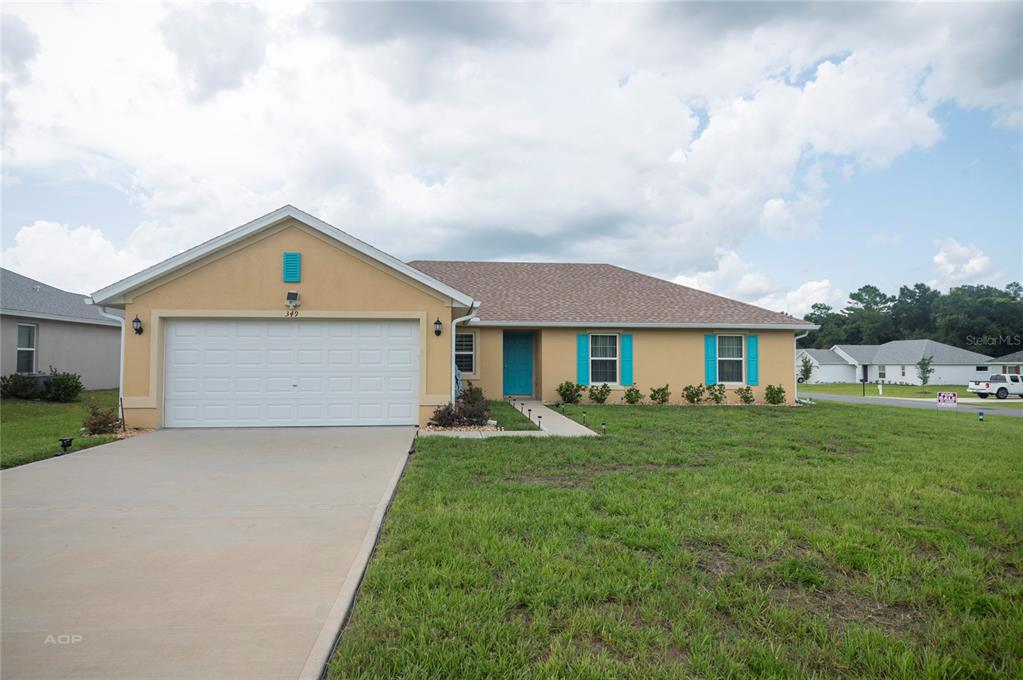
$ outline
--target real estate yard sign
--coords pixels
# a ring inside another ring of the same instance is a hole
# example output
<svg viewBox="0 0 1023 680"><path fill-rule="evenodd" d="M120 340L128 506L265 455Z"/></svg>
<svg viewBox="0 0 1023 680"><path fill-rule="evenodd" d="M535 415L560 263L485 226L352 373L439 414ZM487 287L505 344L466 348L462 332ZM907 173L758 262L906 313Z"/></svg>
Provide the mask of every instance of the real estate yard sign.
<svg viewBox="0 0 1023 680"><path fill-rule="evenodd" d="M937 392L937 400L936 405L938 409L947 408L958 409L958 396L956 392Z"/></svg>

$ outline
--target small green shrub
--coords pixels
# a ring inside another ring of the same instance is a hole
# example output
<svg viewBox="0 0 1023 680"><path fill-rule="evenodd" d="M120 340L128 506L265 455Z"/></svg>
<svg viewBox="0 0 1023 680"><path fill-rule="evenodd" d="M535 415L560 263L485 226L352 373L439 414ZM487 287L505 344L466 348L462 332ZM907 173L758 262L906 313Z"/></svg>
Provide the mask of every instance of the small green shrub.
<svg viewBox="0 0 1023 680"><path fill-rule="evenodd" d="M21 374L15 373L8 376L0 377L0 398L8 398L27 399L31 398L35 395L36 387L36 383L33 379Z"/></svg>
<svg viewBox="0 0 1023 680"><path fill-rule="evenodd" d="M644 399L644 395L637 387L630 387L625 390L624 398L627 403L632 405L637 404Z"/></svg>
<svg viewBox="0 0 1023 680"><path fill-rule="evenodd" d="M670 390L668 384L657 388L651 388L650 393L650 397L651 401L657 404L666 404L670 397Z"/></svg>
<svg viewBox="0 0 1023 680"><path fill-rule="evenodd" d="M695 385L686 385L682 390L683 396L689 404L698 404L702 402L705 395L706 389L702 382Z"/></svg>
<svg viewBox="0 0 1023 680"><path fill-rule="evenodd" d="M608 384L605 383L599 386L594 385L589 388L588 395L589 399L593 402L599 404L605 403L611 393L611 389Z"/></svg>
<svg viewBox="0 0 1023 680"><path fill-rule="evenodd" d="M768 404L777 405L785 403L785 390L783 386L779 385L767 385L765 389L765 400Z"/></svg>
<svg viewBox="0 0 1023 680"><path fill-rule="evenodd" d="M117 414L117 407L103 408L99 407L95 402L89 402L88 407L89 413L83 421L83 429L90 435L112 434L117 432L121 424Z"/></svg>
<svg viewBox="0 0 1023 680"><path fill-rule="evenodd" d="M570 404L579 404L586 386L570 381L565 381L557 386L556 391L563 402Z"/></svg>
<svg viewBox="0 0 1023 680"><path fill-rule="evenodd" d="M47 401L58 402L73 402L78 398L83 389L80 374L58 371L50 367L50 375L45 382L42 394L42 398Z"/></svg>
<svg viewBox="0 0 1023 680"><path fill-rule="evenodd" d="M707 387L706 390L708 399L715 404L721 404L725 402L726 398L726 387L722 384L718 383Z"/></svg>
<svg viewBox="0 0 1023 680"><path fill-rule="evenodd" d="M753 393L752 387L748 386L737 388L736 387L735 392L739 398L742 404L749 405L753 404L755 400Z"/></svg>

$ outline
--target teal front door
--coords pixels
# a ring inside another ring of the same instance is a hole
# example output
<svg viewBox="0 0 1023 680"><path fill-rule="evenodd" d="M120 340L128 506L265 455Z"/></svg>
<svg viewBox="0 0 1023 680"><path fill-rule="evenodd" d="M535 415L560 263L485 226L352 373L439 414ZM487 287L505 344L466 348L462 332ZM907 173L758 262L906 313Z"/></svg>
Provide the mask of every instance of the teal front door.
<svg viewBox="0 0 1023 680"><path fill-rule="evenodd" d="M503 390L505 395L533 395L533 340L531 332L507 332L503 333Z"/></svg>

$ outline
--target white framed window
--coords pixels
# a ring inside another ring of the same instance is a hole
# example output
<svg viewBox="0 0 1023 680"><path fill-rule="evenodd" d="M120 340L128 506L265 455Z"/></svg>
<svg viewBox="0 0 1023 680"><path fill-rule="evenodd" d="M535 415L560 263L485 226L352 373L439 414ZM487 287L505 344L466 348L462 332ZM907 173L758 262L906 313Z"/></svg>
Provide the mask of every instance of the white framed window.
<svg viewBox="0 0 1023 680"><path fill-rule="evenodd" d="M455 362L456 366L462 373L469 374L476 374L476 368L475 362L476 352L475 333L470 332L466 333L457 333L455 340Z"/></svg>
<svg viewBox="0 0 1023 680"><path fill-rule="evenodd" d="M882 365L878 367L878 378L884 380L882 379L886 379L886 366Z"/></svg>
<svg viewBox="0 0 1023 680"><path fill-rule="evenodd" d="M717 340L717 378L719 383L744 384L744 349L745 337L741 335L718 335Z"/></svg>
<svg viewBox="0 0 1023 680"><path fill-rule="evenodd" d="M33 324L17 324L17 362L16 364L18 373L35 373L36 357L37 327Z"/></svg>
<svg viewBox="0 0 1023 680"><path fill-rule="evenodd" d="M901 377L905 377L906 375L906 369L905 365L901 365L903 366L900 366L901 373Z"/></svg>
<svg viewBox="0 0 1023 680"><path fill-rule="evenodd" d="M590 346L590 384L600 385L604 383L617 384L619 380L619 339L617 334L591 334L589 338Z"/></svg>
<svg viewBox="0 0 1023 680"><path fill-rule="evenodd" d="M978 372L987 372L990 368L986 366L976 366L975 369Z"/></svg>

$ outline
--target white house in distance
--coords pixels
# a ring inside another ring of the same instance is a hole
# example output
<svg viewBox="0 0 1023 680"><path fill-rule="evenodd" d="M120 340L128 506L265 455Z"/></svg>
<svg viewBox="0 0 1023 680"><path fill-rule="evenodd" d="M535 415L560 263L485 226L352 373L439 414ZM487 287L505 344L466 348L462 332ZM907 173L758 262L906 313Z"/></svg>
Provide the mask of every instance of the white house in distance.
<svg viewBox="0 0 1023 680"><path fill-rule="evenodd" d="M1018 374L1023 373L1023 350L987 361L992 367L992 373L1003 373Z"/></svg>
<svg viewBox="0 0 1023 680"><path fill-rule="evenodd" d="M856 383L864 379L868 382L883 382L887 384L921 384L916 365L925 356L931 356L933 372L929 384L965 384L969 381L984 378L995 368L988 356L930 340L898 340L879 345L836 345L827 350L805 349L797 350L796 363L798 370L804 356L809 357L814 367L808 383Z"/></svg>

